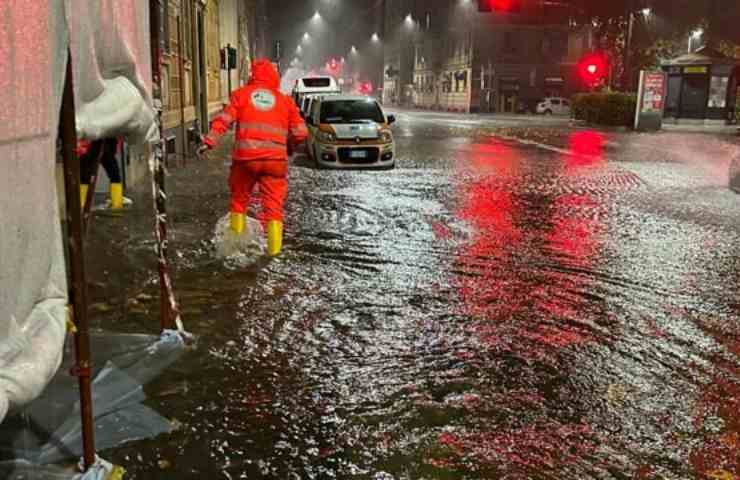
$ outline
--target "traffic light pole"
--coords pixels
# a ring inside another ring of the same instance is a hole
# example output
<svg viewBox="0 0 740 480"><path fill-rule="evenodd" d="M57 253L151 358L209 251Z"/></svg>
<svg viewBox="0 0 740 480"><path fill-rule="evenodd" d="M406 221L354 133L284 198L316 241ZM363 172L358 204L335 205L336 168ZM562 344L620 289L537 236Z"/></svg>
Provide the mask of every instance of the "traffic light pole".
<svg viewBox="0 0 740 480"><path fill-rule="evenodd" d="M231 47L230 43L227 43L226 52L227 52L226 56L227 76L228 80L227 80L229 99L231 98L232 90L232 85L231 72L232 68L231 55Z"/></svg>

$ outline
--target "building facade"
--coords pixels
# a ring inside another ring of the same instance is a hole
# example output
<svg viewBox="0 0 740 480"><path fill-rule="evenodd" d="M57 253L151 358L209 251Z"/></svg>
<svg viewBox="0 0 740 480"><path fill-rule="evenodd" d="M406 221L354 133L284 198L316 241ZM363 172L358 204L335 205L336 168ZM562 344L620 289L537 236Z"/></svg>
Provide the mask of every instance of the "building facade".
<svg viewBox="0 0 740 480"><path fill-rule="evenodd" d="M516 14L478 13L475 2L461 2L457 0L427 0L423 2L408 2L388 0L386 6L386 22L391 22L391 30L407 31L407 36L388 37L390 45L386 48L384 98L389 103L419 108L466 112L516 112L533 110L537 101L547 96L570 96L582 88L575 68L578 61L593 46L589 30L571 28L569 10L557 2L524 1L522 11ZM413 53L410 58L403 53L413 47Z"/></svg>
<svg viewBox="0 0 740 480"><path fill-rule="evenodd" d="M414 57L415 53L414 48L418 33L416 13L422 9L418 6L426 1L430 2L435 0L385 0L383 7L383 67L382 102L389 105L410 105L412 100L410 89L413 82Z"/></svg>
<svg viewBox="0 0 740 480"><path fill-rule="evenodd" d="M256 55L265 55L267 25L264 16L265 0L150 0L160 3L162 15L161 35L163 39L162 78L163 122L169 152L179 156L189 152L189 145L197 132L206 132L211 118L218 113L229 100L230 93L248 81L251 62ZM223 67L221 50L229 45L237 50L237 65L230 73Z"/></svg>

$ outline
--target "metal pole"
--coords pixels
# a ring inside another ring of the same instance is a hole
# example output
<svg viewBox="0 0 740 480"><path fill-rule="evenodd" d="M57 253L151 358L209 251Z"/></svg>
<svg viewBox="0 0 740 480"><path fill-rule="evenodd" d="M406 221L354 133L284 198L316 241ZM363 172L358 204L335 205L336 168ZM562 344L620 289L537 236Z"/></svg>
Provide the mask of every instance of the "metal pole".
<svg viewBox="0 0 740 480"><path fill-rule="evenodd" d="M76 327L74 336L76 355L76 364L72 372L78 379L80 394L80 407L83 447L83 463L86 471L94 464L96 459L94 437L93 405L91 390L91 360L87 313L87 290L84 255L83 224L79 193L80 185L80 161L75 152L77 142L71 54L68 49L68 55L60 121L64 167L67 229L69 252L70 276L69 295L72 305L72 317Z"/></svg>
<svg viewBox="0 0 740 480"><path fill-rule="evenodd" d="M226 50L226 62L227 74L228 96L230 100L232 92L231 66L231 62L230 61L231 57L230 53L231 51L231 47L230 43L227 43Z"/></svg>
<svg viewBox="0 0 740 480"><path fill-rule="evenodd" d="M183 43L182 20L182 16L179 16L177 23L178 45L178 65L180 81L180 105L182 148L183 155L181 163L185 165L185 159L189 152L187 139L187 135L185 121L185 91L184 86L185 84L183 62Z"/></svg>
<svg viewBox="0 0 740 480"><path fill-rule="evenodd" d="M627 7L627 16L628 24L627 35L625 44L624 59L624 84L623 86L624 90L629 91L632 85L631 64L631 51L633 37L634 23L635 16L634 15L632 2L628 2Z"/></svg>

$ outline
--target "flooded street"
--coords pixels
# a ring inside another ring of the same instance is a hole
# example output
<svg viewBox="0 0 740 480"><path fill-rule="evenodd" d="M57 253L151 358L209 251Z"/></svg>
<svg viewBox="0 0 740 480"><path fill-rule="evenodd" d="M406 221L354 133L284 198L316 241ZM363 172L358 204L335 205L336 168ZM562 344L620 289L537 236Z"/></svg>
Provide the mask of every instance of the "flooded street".
<svg viewBox="0 0 740 480"><path fill-rule="evenodd" d="M146 388L150 406L176 423L175 433L101 454L126 467L132 479L546 479L740 479L740 197L727 189L727 165L739 149L733 139L674 133L644 135L576 129L550 119L539 127L505 126L472 117L399 113L394 129L399 154L397 170L382 172L316 171L305 158L292 159L284 255L247 266L215 257L214 224L228 209L226 145L208 161L173 165L169 184L174 282L186 326L198 339L197 346ZM125 217L98 215L90 239L93 311L97 327L124 332L156 332L158 307L150 199L144 186Z"/></svg>

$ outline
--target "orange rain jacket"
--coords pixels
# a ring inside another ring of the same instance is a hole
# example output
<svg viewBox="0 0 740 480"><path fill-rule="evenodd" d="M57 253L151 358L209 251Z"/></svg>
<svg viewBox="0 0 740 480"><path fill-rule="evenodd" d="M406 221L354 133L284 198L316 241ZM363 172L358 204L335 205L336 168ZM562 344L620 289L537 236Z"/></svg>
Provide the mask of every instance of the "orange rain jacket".
<svg viewBox="0 0 740 480"><path fill-rule="evenodd" d="M289 139L296 144L305 140L308 134L305 124L293 100L279 91L280 80L277 70L270 61L262 59L252 63L252 75L248 84L233 93L229 104L220 115L213 120L210 132L203 141L210 147L214 147L221 136L230 128L233 123L237 122L236 137L232 157L236 161L273 160L287 160L287 146Z"/></svg>

